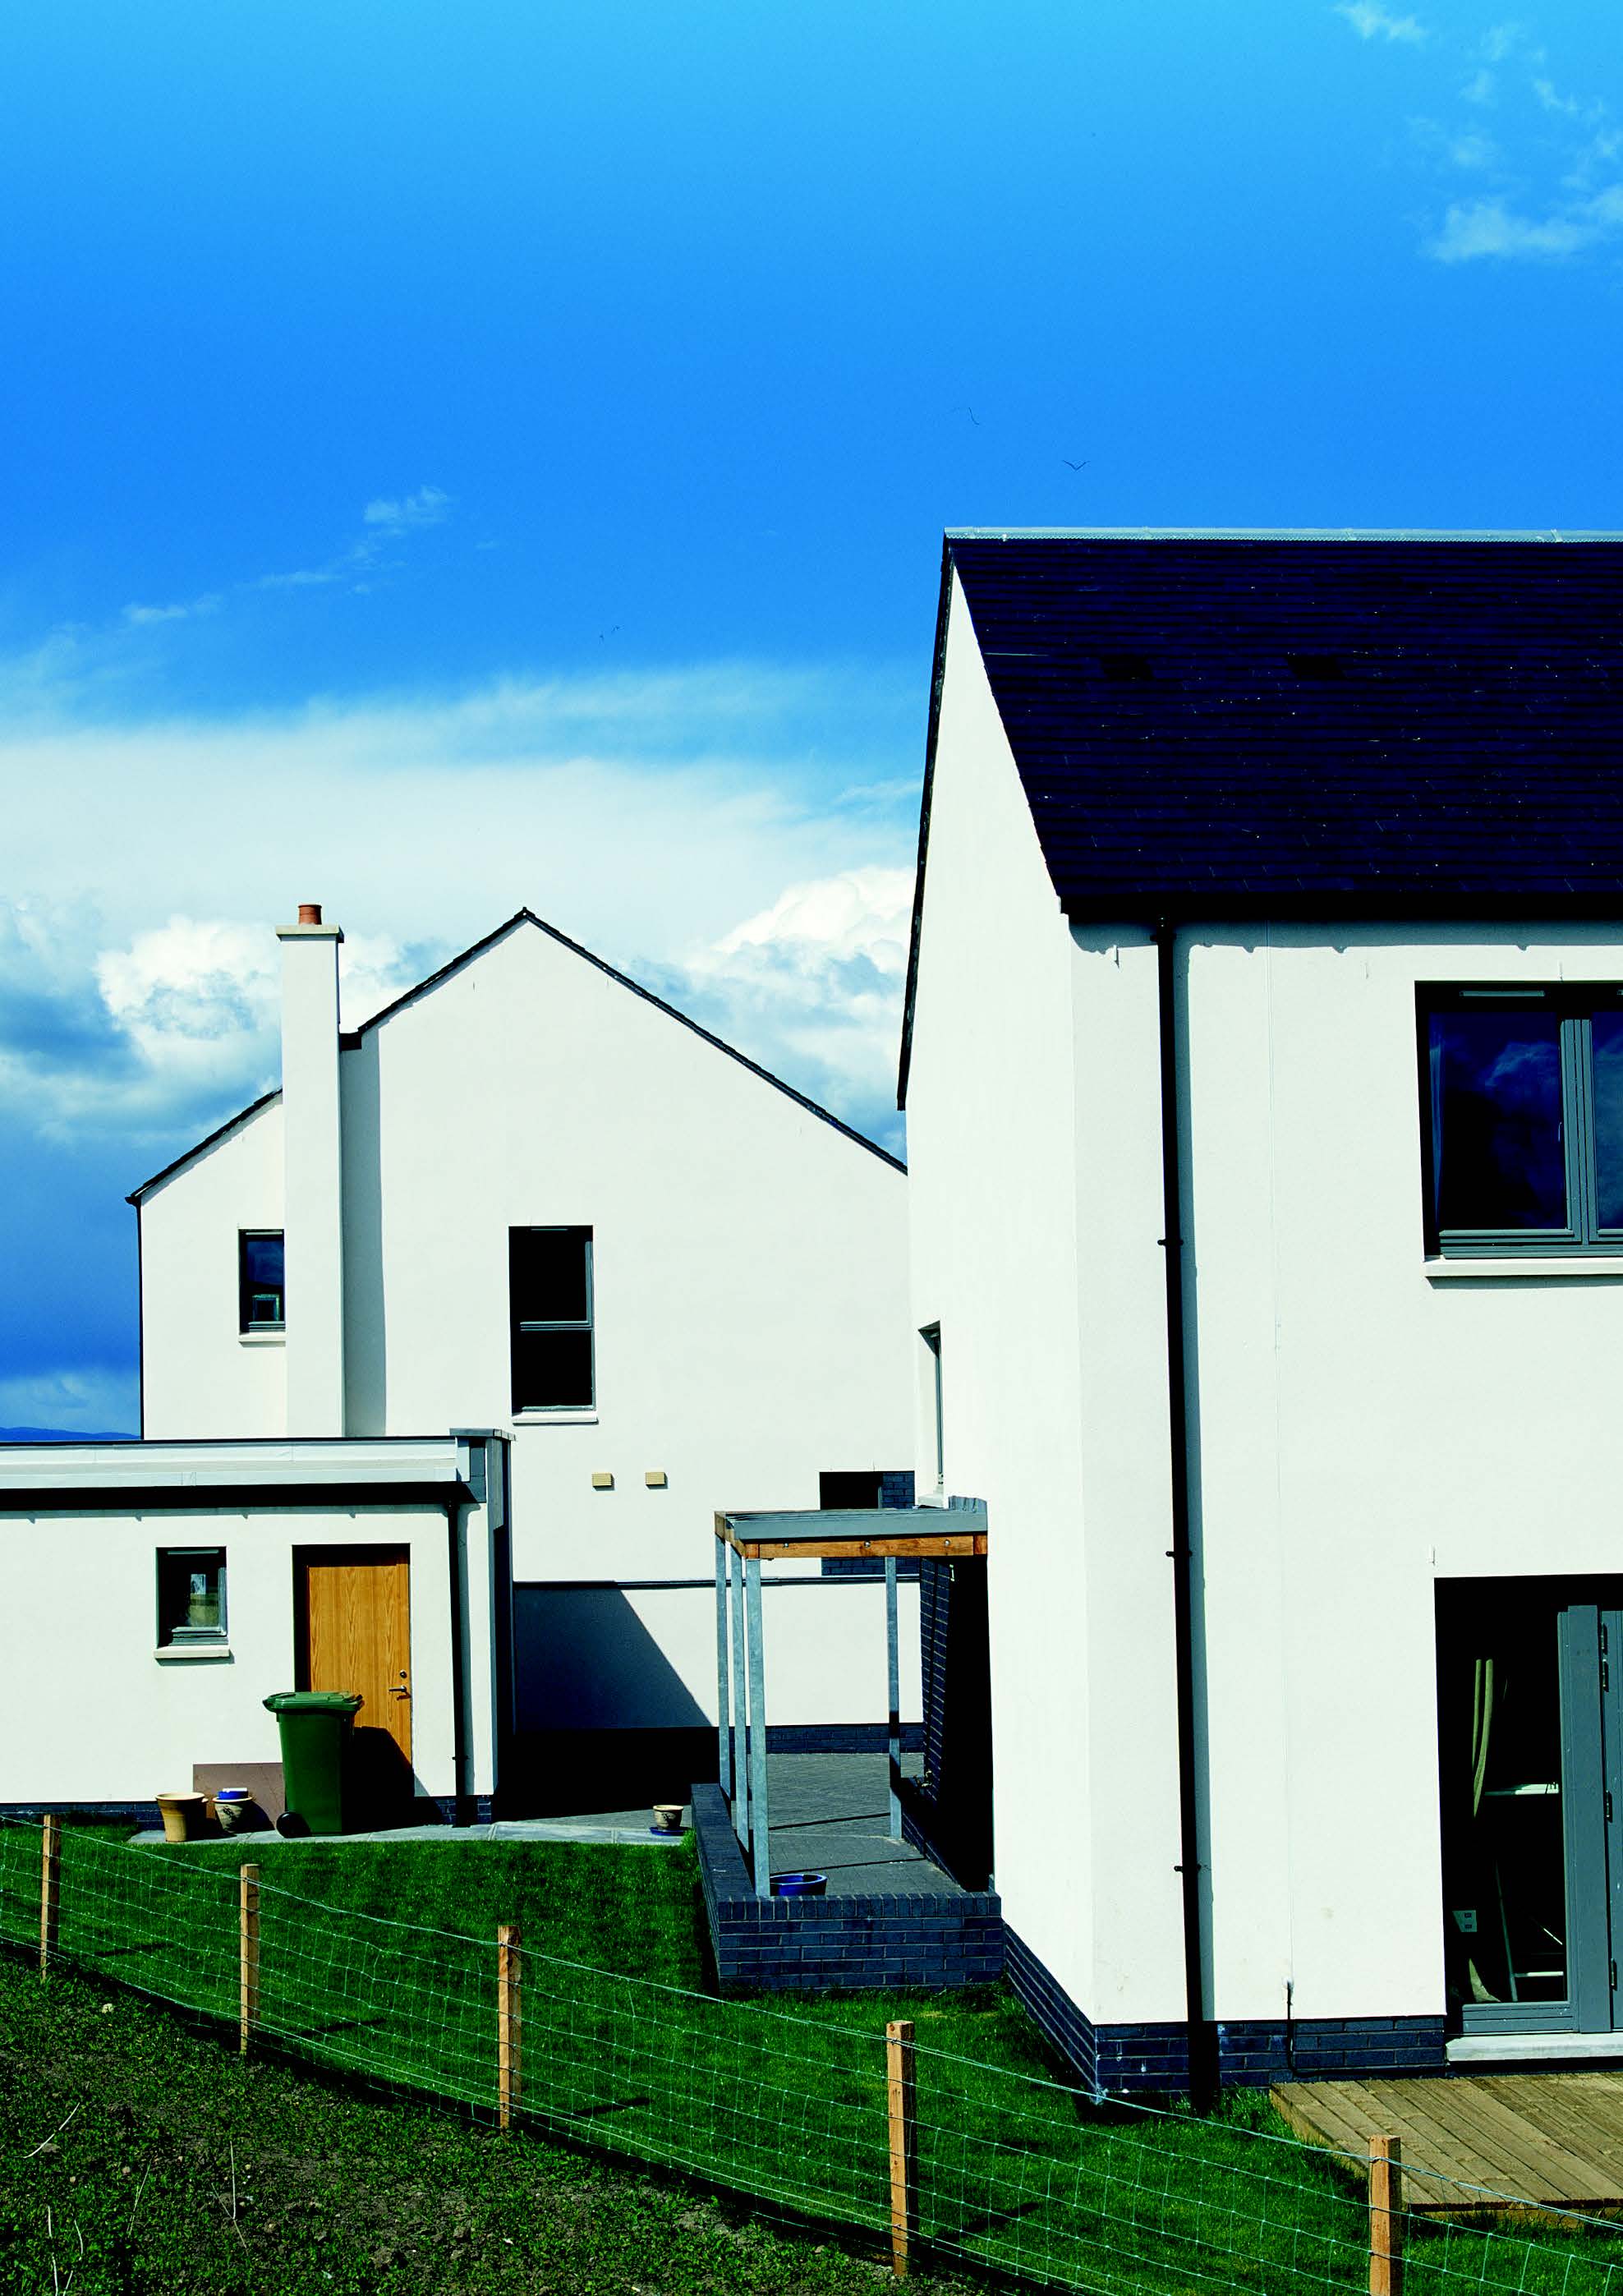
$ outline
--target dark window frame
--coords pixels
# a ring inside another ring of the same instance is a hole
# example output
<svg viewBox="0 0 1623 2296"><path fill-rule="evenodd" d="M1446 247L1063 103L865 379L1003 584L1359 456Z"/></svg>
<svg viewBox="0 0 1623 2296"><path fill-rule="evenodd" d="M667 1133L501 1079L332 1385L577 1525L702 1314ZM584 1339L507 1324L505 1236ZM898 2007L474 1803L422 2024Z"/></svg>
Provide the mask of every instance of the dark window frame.
<svg viewBox="0 0 1623 2296"><path fill-rule="evenodd" d="M1623 1256L1623 1226L1603 1226L1599 1217L1594 1078L1593 1022L1598 1013L1623 1016L1623 985L1599 982L1570 984L1422 984L1417 990L1417 1027L1425 1250L1433 1258L1480 1259ZM1442 1228L1438 1218L1430 1028L1432 1014L1447 1011L1545 1013L1557 1018L1561 1077L1562 1130L1568 1219L1563 1227Z"/></svg>
<svg viewBox="0 0 1623 2296"><path fill-rule="evenodd" d="M571 1223L525 1223L509 1229L510 1376L512 1409L515 1416L595 1411L598 1406L595 1347L594 1298L594 1236L592 1226ZM512 1292L512 1240L521 1234L544 1234L578 1236L584 1243L585 1317L578 1318L520 1318ZM519 1336L553 1332L584 1332L586 1336L589 1395L585 1402L551 1403L521 1402L518 1386Z"/></svg>
<svg viewBox="0 0 1623 2296"><path fill-rule="evenodd" d="M238 1231L239 1332L245 1336L261 1332L285 1332L285 1231L254 1229ZM275 1287L250 1283L248 1266L250 1242L273 1239L283 1244L283 1276L282 1283ZM282 1311L277 1318L253 1319L250 1315L250 1299L256 1293L268 1294L274 1287L279 1297Z"/></svg>
<svg viewBox="0 0 1623 2296"><path fill-rule="evenodd" d="M160 1649L220 1646L229 1644L227 1548L220 1546L160 1547L155 1553L156 1646ZM217 1566L218 1620L214 1626L197 1627L174 1621L173 1606L167 1599L166 1580L174 1573L186 1576L201 1558L209 1558Z"/></svg>

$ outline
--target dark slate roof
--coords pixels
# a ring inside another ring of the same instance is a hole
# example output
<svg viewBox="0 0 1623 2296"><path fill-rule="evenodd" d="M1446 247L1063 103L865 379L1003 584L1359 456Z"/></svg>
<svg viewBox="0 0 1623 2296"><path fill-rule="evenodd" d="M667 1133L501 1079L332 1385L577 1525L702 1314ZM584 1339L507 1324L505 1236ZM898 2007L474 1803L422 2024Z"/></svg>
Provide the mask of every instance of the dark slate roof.
<svg viewBox="0 0 1623 2296"><path fill-rule="evenodd" d="M1071 914L1121 918L1623 914L1623 536L994 533L950 533L947 567L956 570L1057 895Z"/></svg>

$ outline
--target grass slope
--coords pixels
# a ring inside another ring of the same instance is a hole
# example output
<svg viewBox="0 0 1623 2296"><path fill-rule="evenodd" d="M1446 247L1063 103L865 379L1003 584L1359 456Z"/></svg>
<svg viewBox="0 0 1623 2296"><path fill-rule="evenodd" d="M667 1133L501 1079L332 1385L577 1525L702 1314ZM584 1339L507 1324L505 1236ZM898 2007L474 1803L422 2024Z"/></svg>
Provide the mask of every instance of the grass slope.
<svg viewBox="0 0 1623 2296"><path fill-rule="evenodd" d="M259 1972L263 2043L328 2075L427 2093L490 2115L496 2085L496 1925L516 1920L522 1932L523 2113L529 2141L563 2137L649 2166L718 2183L766 2204L877 2234L889 2224L886 2018L907 2014L917 2026L918 2226L937 2257L1010 2276L1126 2296L1224 2289L1294 2296L1361 2286L1367 2265L1365 2207L1355 2179L1283 2132L1261 2098L1236 2096L1218 2120L1094 2104L1056 2079L1033 2030L1006 1994L723 2001L701 1989L702 1925L693 1855L578 1844L426 1843L281 1845L263 1855ZM116 1981L234 2022L237 2008L237 1847L165 1853L70 1833L63 1851L60 1945L64 1955ZM1623 2239L1501 2224L1495 2229L1415 2227L1408 2263L1408 2296L1462 2296L1512 2288L1521 2296L1616 2296L1623 2288ZM38 1833L0 1826L0 1934L24 1947L37 1923Z"/></svg>
<svg viewBox="0 0 1623 2296"><path fill-rule="evenodd" d="M617 2169L527 2135L501 2136L441 2109L354 2095L278 2066L243 2062L169 2013L65 1973L43 1985L24 1964L0 1956L0 2288L21 2292L70 2289L70 2296L872 2296L889 2273L811 2233L792 2233L686 2187Z"/></svg>

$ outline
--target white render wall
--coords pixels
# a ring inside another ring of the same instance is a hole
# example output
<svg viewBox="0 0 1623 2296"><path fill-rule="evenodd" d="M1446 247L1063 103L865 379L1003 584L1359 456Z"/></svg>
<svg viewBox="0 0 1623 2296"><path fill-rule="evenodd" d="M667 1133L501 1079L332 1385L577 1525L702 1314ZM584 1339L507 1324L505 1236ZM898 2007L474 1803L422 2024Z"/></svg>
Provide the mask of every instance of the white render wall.
<svg viewBox="0 0 1623 2296"><path fill-rule="evenodd" d="M660 1658L637 1692L645 1700L672 1674L714 1719L713 1517L717 1509L816 1508L819 1472L905 1469L912 1461L914 1410L906 1308L906 1178L898 1169L537 927L521 922L469 964L373 1028L341 1059L348 1434L367 1436L512 1425L512 1570L519 1582L678 1582L651 1603ZM236 1335L236 1229L281 1226L282 1107L275 1103L152 1193L143 1210L147 1433L197 1436L284 1431L283 1348ZM511 1420L506 1232L526 1224L588 1225L594 1230L596 1409ZM767 1691L774 1722L882 1722L887 1710L881 1587L813 1592L778 1645ZM904 1711L918 1714L916 1590L903 1589ZM542 1674L529 1708L570 1725L564 1665ZM300 1301L290 1281L290 1329Z"/></svg>
<svg viewBox="0 0 1623 2296"><path fill-rule="evenodd" d="M344 1060L350 1431L401 1433L455 1425L512 1425L512 1575L519 1581L709 1580L716 1510L816 1506L819 1471L901 1468L912 1458L912 1403L906 1332L906 1179L900 1172L540 930L521 925L465 969L372 1030ZM596 1406L590 1411L511 1417L507 1230L526 1224L587 1225L593 1231ZM817 1688L804 1699L787 1636L767 1681L773 1721L881 1721L886 1711L881 1588L811 1595L793 1642L807 1643ZM709 1720L716 1711L713 1604L703 1586L635 1600L657 1619L656 1649ZM566 1666L533 1685L527 1713L575 1727ZM918 1712L916 1595L907 1590L908 1711ZM881 1640L877 1667L849 1631L855 1614ZM594 1472L612 1473L612 1489L593 1488Z"/></svg>
<svg viewBox="0 0 1623 2296"><path fill-rule="evenodd" d="M454 1792L447 1535L443 1509L397 1503L344 1508L189 1509L168 1505L29 1513L0 1509L0 1617L37 1620L37 1665L13 1651L0 1673L0 1803L151 1801L159 1792L191 1790L193 1763L279 1761L278 1724L261 1704L266 1694L294 1686L293 1548L310 1546L406 1546L409 1548L414 1761L420 1792L445 1796ZM160 1548L218 1546L226 1550L229 1656L176 1657L156 1654L156 1558ZM489 1685L482 1673L473 1690L472 1792L491 1791ZM481 1509L466 1510L471 1616L488 1594L488 1539Z"/></svg>
<svg viewBox="0 0 1623 2296"><path fill-rule="evenodd" d="M941 1324L946 1492L988 1502L996 1882L1010 1924L1086 2012L1103 2022L1175 2019L1184 2013L1166 1422L1154 949L1139 937L1075 945L1057 905L957 585L954 584L935 763L908 1105L913 1219L913 1326ZM920 1470L934 1456L928 1380L921 1378Z"/></svg>
<svg viewBox="0 0 1623 2296"><path fill-rule="evenodd" d="M1373 930L1188 935L1191 1130L1209 1711L1215 2009L1220 2018L1280 2018L1289 1980L1299 2018L1438 2014L1445 2005L1433 1610L1439 1578L1623 1571L1623 1429L1616 1402L1623 1345L1623 1279L1520 1274L1500 1263L1471 1281L1430 1273L1423 1256L1415 984L1623 980L1623 938L1529 927L1396 936Z"/></svg>
<svg viewBox="0 0 1623 2296"><path fill-rule="evenodd" d="M281 1103L273 1100L145 1195L140 1209L143 1435L149 1440L279 1436L287 1433L285 1350L282 1335L244 1335L240 1332L239 1231L283 1226L283 1122Z"/></svg>

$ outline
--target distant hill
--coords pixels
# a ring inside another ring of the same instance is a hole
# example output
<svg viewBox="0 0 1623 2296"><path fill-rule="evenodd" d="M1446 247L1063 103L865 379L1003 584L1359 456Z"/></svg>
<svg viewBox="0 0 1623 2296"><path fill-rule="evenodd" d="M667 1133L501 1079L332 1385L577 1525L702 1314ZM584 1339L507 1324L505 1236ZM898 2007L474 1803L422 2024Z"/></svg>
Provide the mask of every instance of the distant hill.
<svg viewBox="0 0 1623 2296"><path fill-rule="evenodd" d="M138 1440L136 1437L123 1431L69 1430L34 1426L0 1426L0 1443L21 1443L62 1441L81 1442L123 1442Z"/></svg>

